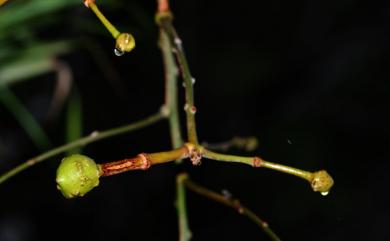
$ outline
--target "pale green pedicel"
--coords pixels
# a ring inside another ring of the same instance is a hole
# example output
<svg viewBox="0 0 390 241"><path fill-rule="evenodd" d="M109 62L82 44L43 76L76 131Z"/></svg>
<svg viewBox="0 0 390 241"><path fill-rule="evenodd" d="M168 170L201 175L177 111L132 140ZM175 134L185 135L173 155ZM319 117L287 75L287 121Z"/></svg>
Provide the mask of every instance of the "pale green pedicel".
<svg viewBox="0 0 390 241"><path fill-rule="evenodd" d="M101 174L101 170L99 166L90 158L86 156L78 154L75 154L64 158L61 163L57 170L57 178L56 176L57 187L62 193L66 198L82 197L83 196L99 184L99 178Z"/></svg>

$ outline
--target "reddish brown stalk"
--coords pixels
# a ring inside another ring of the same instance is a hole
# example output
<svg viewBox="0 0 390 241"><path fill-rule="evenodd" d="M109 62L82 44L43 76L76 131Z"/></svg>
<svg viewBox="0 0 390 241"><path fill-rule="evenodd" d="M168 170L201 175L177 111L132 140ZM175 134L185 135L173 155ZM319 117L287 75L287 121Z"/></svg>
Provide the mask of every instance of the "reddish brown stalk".
<svg viewBox="0 0 390 241"><path fill-rule="evenodd" d="M100 165L102 173L101 176L109 176L128 171L135 170L147 170L150 166L158 164L165 163L188 157L190 150L185 144L183 147L169 151L148 154L146 153L142 153L133 158L130 158L112 162L106 163Z"/></svg>
<svg viewBox="0 0 390 241"><path fill-rule="evenodd" d="M170 11L169 4L168 0L158 0L158 12L168 12Z"/></svg>

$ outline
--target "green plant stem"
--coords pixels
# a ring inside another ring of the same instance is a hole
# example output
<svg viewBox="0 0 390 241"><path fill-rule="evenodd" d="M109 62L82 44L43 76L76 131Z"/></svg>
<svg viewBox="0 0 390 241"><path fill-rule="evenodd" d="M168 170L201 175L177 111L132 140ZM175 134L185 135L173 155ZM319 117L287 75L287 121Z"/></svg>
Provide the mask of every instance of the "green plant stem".
<svg viewBox="0 0 390 241"><path fill-rule="evenodd" d="M71 149L78 147L81 147L93 142L132 131L148 126L155 123L166 117L160 112L157 113L137 122L127 125L99 132L97 131L93 132L89 135L85 137L70 143L66 144L34 157L27 161L21 164L0 176L0 184L4 182L13 176L28 168L49 158Z"/></svg>
<svg viewBox="0 0 390 241"><path fill-rule="evenodd" d="M159 42L163 58L164 69L165 75L165 108L167 108L168 113L168 117L170 128L171 141L173 148L178 148L183 145L183 141L181 131L178 111L177 80L177 69L172 51L171 52L172 47L168 37L165 31L161 29Z"/></svg>
<svg viewBox="0 0 390 241"><path fill-rule="evenodd" d="M209 150L203 148L202 151L203 157L219 161L232 162L237 162L257 167L263 167L271 169L289 174L297 176L311 182L314 173L306 171L283 165L262 160L258 157L247 157L231 155L224 154L213 152Z"/></svg>
<svg viewBox="0 0 390 241"><path fill-rule="evenodd" d="M43 129L33 116L24 106L14 93L8 88L8 87L4 86L0 88L0 100L7 109L13 114L16 119L26 132L33 141L34 143L39 149L44 150L50 147L50 143L49 139L45 133Z"/></svg>
<svg viewBox="0 0 390 241"><path fill-rule="evenodd" d="M195 145L199 145L198 141L196 129L196 125L195 118L196 108L194 104L193 84L193 80L184 51L181 40L172 24L172 17L168 15L165 17L157 17L160 26L168 35L176 57L184 83L185 89L185 102L186 100L185 108L187 123L187 129L188 141Z"/></svg>
<svg viewBox="0 0 390 241"><path fill-rule="evenodd" d="M185 187L183 181L189 176L186 174L179 174L176 179L176 204L178 217L179 237L179 241L188 241L191 239L192 233L191 235L191 230L189 228L187 212L186 203L186 192Z"/></svg>
<svg viewBox="0 0 390 241"><path fill-rule="evenodd" d="M264 160L259 157L245 157L232 155L222 154L214 152L208 150L203 147L198 147L200 151L202 156L211 159L219 161L232 162L237 162L246 164L251 165L254 167L262 167L282 172L302 178L308 181L315 192L319 192L324 196L328 194L330 189L334 184L333 178L324 170L314 172L310 172L287 166L275 163L269 162Z"/></svg>
<svg viewBox="0 0 390 241"><path fill-rule="evenodd" d="M271 240L280 241L280 239L273 231L267 223L260 218L254 213L246 207L241 204L239 200L226 197L220 194L210 190L200 185L193 182L186 174L182 174L181 178L182 182L186 188L200 195L222 204L226 206L230 207L236 210L241 214L248 217L252 221L256 224L269 236Z"/></svg>
<svg viewBox="0 0 390 241"><path fill-rule="evenodd" d="M106 28L112 35L116 40L120 33L115 27L102 13L94 2L90 2L88 6L95 14Z"/></svg>

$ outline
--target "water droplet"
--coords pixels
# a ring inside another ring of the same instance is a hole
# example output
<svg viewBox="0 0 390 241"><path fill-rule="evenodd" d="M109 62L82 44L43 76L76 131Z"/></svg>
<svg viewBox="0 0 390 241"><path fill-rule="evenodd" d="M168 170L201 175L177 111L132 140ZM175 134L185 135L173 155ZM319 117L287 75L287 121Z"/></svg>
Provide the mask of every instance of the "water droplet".
<svg viewBox="0 0 390 241"><path fill-rule="evenodd" d="M321 195L326 196L329 194L329 191L325 192L321 192Z"/></svg>
<svg viewBox="0 0 390 241"><path fill-rule="evenodd" d="M116 49L115 47L114 52L116 56L120 56L124 55L125 52L117 48Z"/></svg>
<svg viewBox="0 0 390 241"><path fill-rule="evenodd" d="M186 88L186 84L183 80L182 85L185 89Z"/></svg>
<svg viewBox="0 0 390 241"><path fill-rule="evenodd" d="M196 80L193 76L191 79L193 86L195 84Z"/></svg>

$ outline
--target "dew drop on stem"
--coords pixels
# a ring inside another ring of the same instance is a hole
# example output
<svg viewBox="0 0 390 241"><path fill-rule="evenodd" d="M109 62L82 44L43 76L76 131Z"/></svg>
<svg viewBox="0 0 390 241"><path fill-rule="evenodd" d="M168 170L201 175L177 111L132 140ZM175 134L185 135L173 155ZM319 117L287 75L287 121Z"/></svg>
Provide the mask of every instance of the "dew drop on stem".
<svg viewBox="0 0 390 241"><path fill-rule="evenodd" d="M114 53L116 56L120 56L124 55L125 52L117 48L114 49Z"/></svg>

